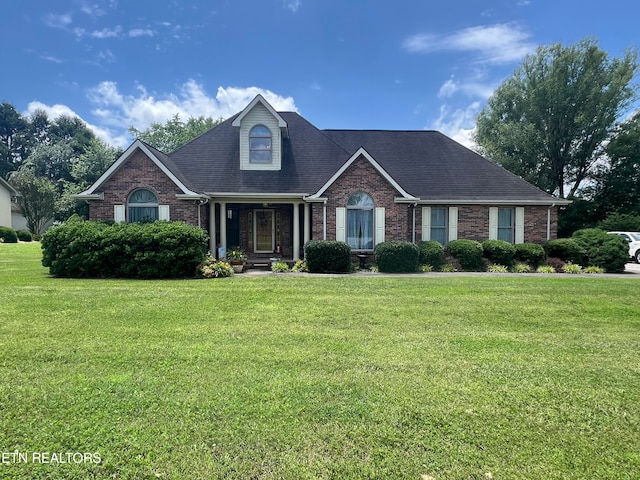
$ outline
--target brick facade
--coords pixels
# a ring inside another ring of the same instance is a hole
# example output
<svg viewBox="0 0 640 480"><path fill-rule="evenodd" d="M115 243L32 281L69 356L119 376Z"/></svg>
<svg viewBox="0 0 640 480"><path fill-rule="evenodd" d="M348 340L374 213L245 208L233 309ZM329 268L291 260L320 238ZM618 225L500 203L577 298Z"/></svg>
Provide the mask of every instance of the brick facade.
<svg viewBox="0 0 640 480"><path fill-rule="evenodd" d="M104 200L89 200L90 220L114 220L114 205L126 205L129 194L138 188L145 188L156 194L160 205L170 205L170 219L183 221L194 226L198 226L198 211L200 207L201 217L200 221L202 226L206 226L208 208L204 206L199 207L199 202L192 200L178 200L175 195L182 193L172 180L151 160L140 150L137 150L102 186L101 190L104 194Z"/></svg>

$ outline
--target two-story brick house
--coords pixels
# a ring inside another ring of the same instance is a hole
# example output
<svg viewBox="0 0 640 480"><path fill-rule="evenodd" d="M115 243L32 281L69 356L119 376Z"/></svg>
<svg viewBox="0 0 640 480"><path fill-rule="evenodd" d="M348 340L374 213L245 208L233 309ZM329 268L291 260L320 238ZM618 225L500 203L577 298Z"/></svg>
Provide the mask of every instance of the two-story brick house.
<svg viewBox="0 0 640 480"><path fill-rule="evenodd" d="M244 110L171 153L165 154L139 140L135 141L88 190L77 196L90 204L90 218L130 222L144 219L179 220L205 228L211 236L211 250L215 253L218 247L240 247L251 256L271 256L276 249L286 258L297 260L302 256L304 243L312 238L347 241L354 251L371 252L377 243L387 240L438 240L444 244L453 239L504 239L513 243L545 241L556 236L558 206L569 202L551 196L438 132L432 131L320 130L295 112L278 112L261 96L257 96Z"/></svg>

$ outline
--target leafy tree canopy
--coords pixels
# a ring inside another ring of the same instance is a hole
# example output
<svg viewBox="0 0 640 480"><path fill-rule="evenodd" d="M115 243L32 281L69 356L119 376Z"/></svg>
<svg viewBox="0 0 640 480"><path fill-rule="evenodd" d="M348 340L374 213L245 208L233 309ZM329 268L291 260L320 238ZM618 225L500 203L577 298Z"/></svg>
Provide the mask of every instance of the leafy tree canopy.
<svg viewBox="0 0 640 480"><path fill-rule="evenodd" d="M477 118L476 140L483 154L545 191L565 197L575 195L582 183L593 175L596 163L601 157L605 145L623 111L628 108L635 97L635 87L630 84L637 67L637 55L629 49L621 58L611 58L599 48L595 39L587 39L568 47L558 44L540 47L534 55L529 56L513 75L497 89Z"/></svg>
<svg viewBox="0 0 640 480"><path fill-rule="evenodd" d="M164 124L157 123L153 123L148 129L141 131L133 127L129 127L129 132L134 136L163 152L169 153L200 135L210 129L221 123L222 119L213 120L213 118L201 116L197 117L189 117L186 122L181 120L179 114L176 114Z"/></svg>

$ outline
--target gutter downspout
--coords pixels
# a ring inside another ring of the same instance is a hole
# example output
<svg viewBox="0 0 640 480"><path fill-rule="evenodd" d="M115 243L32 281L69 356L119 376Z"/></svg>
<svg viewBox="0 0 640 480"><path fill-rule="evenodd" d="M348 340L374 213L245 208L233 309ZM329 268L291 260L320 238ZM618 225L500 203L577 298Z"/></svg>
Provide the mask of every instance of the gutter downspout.
<svg viewBox="0 0 640 480"><path fill-rule="evenodd" d="M197 212L198 222L198 227L201 228L202 228L201 223L201 207L202 205L206 205L209 201L209 198L205 198L207 199L202 200L204 199L197 200L198 204Z"/></svg>
<svg viewBox="0 0 640 480"><path fill-rule="evenodd" d="M550 239L551 219L551 209L555 207L556 205L554 202L553 204L549 206L547 216L547 240L548 242L551 238Z"/></svg>
<svg viewBox="0 0 640 480"><path fill-rule="evenodd" d="M412 209L412 243L416 244L416 211L417 203L414 203L411 205Z"/></svg>

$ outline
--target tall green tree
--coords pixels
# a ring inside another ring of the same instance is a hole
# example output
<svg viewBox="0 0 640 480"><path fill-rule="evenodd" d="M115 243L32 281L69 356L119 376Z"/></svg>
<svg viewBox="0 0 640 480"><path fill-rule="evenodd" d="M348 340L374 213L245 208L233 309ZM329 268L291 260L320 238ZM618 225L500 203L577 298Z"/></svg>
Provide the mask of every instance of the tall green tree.
<svg viewBox="0 0 640 480"><path fill-rule="evenodd" d="M39 235L43 233L47 224L54 216L56 209L56 201L58 197L54 183L48 179L38 176L31 170L26 167L17 171L12 172L10 176L10 182L19 194L17 201L18 205L27 221L27 226L32 233Z"/></svg>
<svg viewBox="0 0 640 480"><path fill-rule="evenodd" d="M607 146L606 151L611 163L601 170L593 198L598 210L602 217L617 213L622 214L640 215L640 113L636 113L631 119L622 124L618 132Z"/></svg>
<svg viewBox="0 0 640 480"><path fill-rule="evenodd" d="M29 125L26 119L17 111L13 105L7 102L0 103L0 176L6 180L9 173L17 169L28 155L28 135Z"/></svg>
<svg viewBox="0 0 640 480"><path fill-rule="evenodd" d="M617 121L635 98L635 86L630 84L637 68L637 54L628 49L621 58L611 58L599 48L595 39L587 39L567 48L561 44L539 47L536 53L526 58L522 65L494 93L478 116L476 139L482 153L506 168L546 191L563 197L575 195L585 180L590 178Z"/></svg>
<svg viewBox="0 0 640 480"><path fill-rule="evenodd" d="M210 129L221 123L222 118L215 120L210 117L189 117L187 121L183 122L180 118L179 114L176 114L164 124L158 123L153 123L148 129L141 131L133 127L129 127L129 133L165 153L169 153L200 135Z"/></svg>

